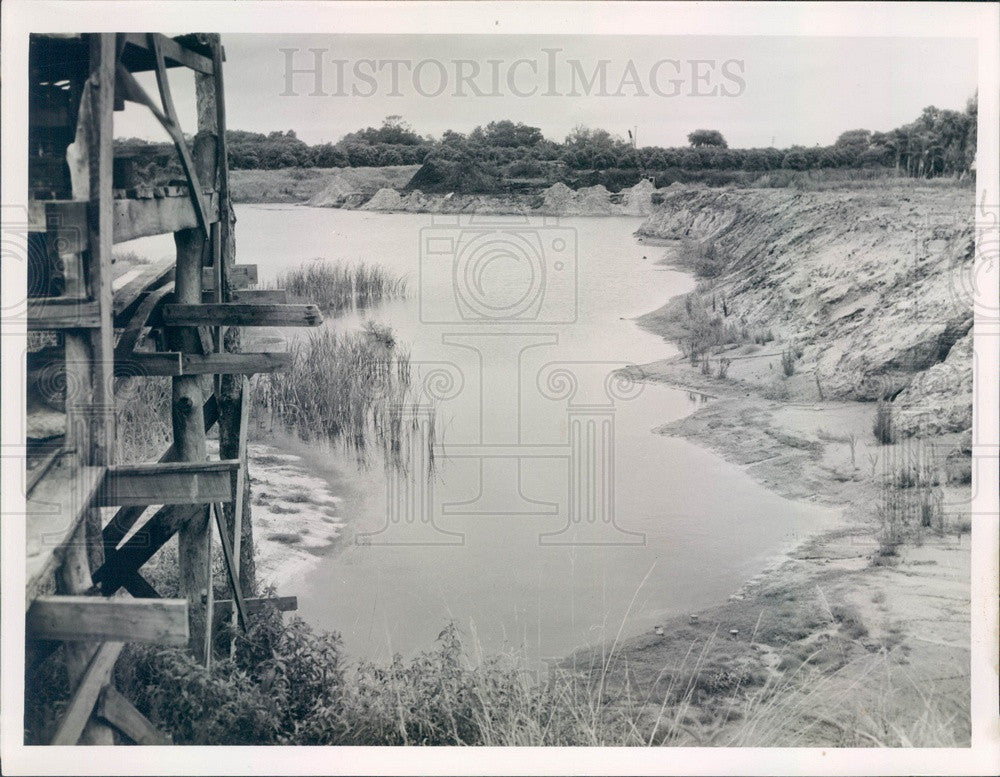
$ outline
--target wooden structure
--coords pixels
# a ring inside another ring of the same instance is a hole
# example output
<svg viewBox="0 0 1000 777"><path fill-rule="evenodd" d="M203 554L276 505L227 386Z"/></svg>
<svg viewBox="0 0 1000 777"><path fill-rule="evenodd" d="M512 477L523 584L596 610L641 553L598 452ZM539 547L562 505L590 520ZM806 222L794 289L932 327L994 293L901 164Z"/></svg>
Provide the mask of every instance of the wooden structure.
<svg viewBox="0 0 1000 777"><path fill-rule="evenodd" d="M314 326L322 321L315 306L284 304L283 292L245 289L256 281L256 268L236 265L227 159L222 47L218 35L97 34L32 36L30 45L28 391L26 648L30 667L62 645L73 693L52 743L111 743L117 734L140 744L166 741L113 686L113 669L124 642L187 645L206 665L212 660L212 624L216 621L211 570L212 523L217 527L232 596L223 615L244 626L262 603L243 597L248 582L241 572L243 521L249 517L246 445L250 373L286 369L286 353L238 353L238 336L225 328L263 325ZM123 465L115 462L115 381L144 379L170 375L173 441L156 462ZM160 185L129 179L135 160L114 148L114 114L127 100L145 107L157 118L173 142L183 179ZM112 246L131 239L172 232L177 258L158 264L135 266L113 280ZM142 566L173 536L178 536L181 599L162 599L142 574ZM171 67L194 71L198 130L190 139L181 131L167 73ZM219 427L220 460L208 461L205 433ZM158 95L148 94L134 74L152 72ZM276 603L280 610L295 608L287 596Z"/></svg>

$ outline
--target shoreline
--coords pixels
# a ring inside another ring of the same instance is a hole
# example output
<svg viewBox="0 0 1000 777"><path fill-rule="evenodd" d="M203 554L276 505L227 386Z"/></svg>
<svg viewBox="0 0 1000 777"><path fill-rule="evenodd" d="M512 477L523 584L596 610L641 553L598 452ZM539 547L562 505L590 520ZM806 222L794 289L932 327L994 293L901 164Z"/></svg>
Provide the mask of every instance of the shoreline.
<svg viewBox="0 0 1000 777"><path fill-rule="evenodd" d="M682 437L738 467L767 489L785 498L826 504L838 510L837 524L821 528L773 557L721 604L668 619L653 631L627 638L617 645L618 658L603 670L622 688L641 688L651 700L670 694L677 683L686 683L688 710L681 727L687 745L767 745L779 741L802 746L820 746L850 731L858 746L885 745L877 733L884 720L902 720L901 729L919 724L918 715L951 710L958 718L934 732L941 744L961 745L969 742L968 696L970 541L965 533L937 534L928 529L890 558L880 556L876 510L887 487L877 480L900 446L876 444L871 430L874 402L771 399L752 381L704 374L680 355L622 370L636 379L712 396L712 401L684 417L655 428L654 433ZM678 334L669 312L685 295L675 295L657 309L634 320L645 329L674 342ZM808 719L803 707L832 709L850 723L818 718L806 727L781 712L793 708ZM894 680L891 714L884 706L888 679L856 687L877 669ZM585 650L568 657L562 666L594 675ZM958 668L955 674L916 684L911 678L934 672L944 663ZM667 250L659 263L685 270L669 249L676 241L659 241ZM745 733L747 716L760 721L749 741L730 738ZM780 353L756 353L745 358L774 359ZM938 441L954 442L960 435L939 435ZM962 488L948 488L950 497L961 497ZM964 623L965 631L941 624ZM802 739L787 742L792 732Z"/></svg>

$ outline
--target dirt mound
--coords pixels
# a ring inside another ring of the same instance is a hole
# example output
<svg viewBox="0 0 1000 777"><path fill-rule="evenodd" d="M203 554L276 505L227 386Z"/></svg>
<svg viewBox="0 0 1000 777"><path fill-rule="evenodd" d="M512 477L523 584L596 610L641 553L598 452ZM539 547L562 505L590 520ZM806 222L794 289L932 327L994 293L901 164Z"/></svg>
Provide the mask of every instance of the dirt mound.
<svg viewBox="0 0 1000 777"><path fill-rule="evenodd" d="M657 192L655 185L648 179L643 179L632 187L622 190L622 197L621 210L628 215L644 216L649 215L655 210L652 202L653 194Z"/></svg>
<svg viewBox="0 0 1000 777"><path fill-rule="evenodd" d="M900 431L913 434L926 422L939 431L962 431L970 425L972 369L968 335L972 321L970 295L962 292L974 259L971 190L902 184L889 188L810 192L779 190L666 190L662 207L641 226L639 235L684 241L682 251L710 250L723 269L712 281L711 303L725 299L724 323L761 331L770 329L795 351L794 377L786 384L807 389L818 380L825 398L872 400L898 395ZM782 361L767 350L772 379Z"/></svg>
<svg viewBox="0 0 1000 777"><path fill-rule="evenodd" d="M367 202L360 207L361 210L384 211L397 211L401 209L401 197L397 190L389 188L382 188Z"/></svg>
<svg viewBox="0 0 1000 777"><path fill-rule="evenodd" d="M371 198L381 190L392 189L400 189L406 186L419 168L415 165L399 166L342 168L333 169L323 189L307 201L307 205L321 207L357 207Z"/></svg>

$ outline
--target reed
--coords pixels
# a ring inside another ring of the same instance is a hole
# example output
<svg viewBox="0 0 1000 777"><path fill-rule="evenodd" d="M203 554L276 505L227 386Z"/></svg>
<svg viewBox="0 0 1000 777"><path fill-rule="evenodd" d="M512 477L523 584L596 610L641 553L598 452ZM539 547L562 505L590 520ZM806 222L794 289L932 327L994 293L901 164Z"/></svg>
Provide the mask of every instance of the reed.
<svg viewBox="0 0 1000 777"><path fill-rule="evenodd" d="M360 331L339 332L328 327L295 342L291 348L292 362L290 371L284 374L261 374L254 379L252 417L256 419L258 431L272 430L277 426L296 433L304 440L319 440L338 444L354 454L360 464L367 465L374 450L381 452L386 463L396 468L406 468L404 453L414 434L426 434L431 464L433 460L433 417L431 413L429 431L421 430L419 409L412 390L409 352L398 345L390 328L369 321Z"/></svg>
<svg viewBox="0 0 1000 777"><path fill-rule="evenodd" d="M381 266L362 263L354 264L316 259L278 276L268 288L282 288L286 290L291 300L318 305L325 312L337 313L358 308L365 308L385 300L405 298L407 285L405 277L393 274Z"/></svg>

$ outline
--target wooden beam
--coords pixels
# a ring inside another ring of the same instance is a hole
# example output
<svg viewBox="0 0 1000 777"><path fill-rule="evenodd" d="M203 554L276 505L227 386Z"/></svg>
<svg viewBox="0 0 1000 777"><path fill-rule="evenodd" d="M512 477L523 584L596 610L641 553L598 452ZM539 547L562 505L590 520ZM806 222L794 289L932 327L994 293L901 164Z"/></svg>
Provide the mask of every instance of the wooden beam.
<svg viewBox="0 0 1000 777"><path fill-rule="evenodd" d="M98 648L79 681L51 744L57 746L69 746L77 744L90 716L99 695L112 671L124 644L120 642L105 642Z"/></svg>
<svg viewBox="0 0 1000 777"><path fill-rule="evenodd" d="M95 301L61 298L28 298L27 321L28 329L32 331L40 330L100 328L102 324L100 305Z"/></svg>
<svg viewBox="0 0 1000 777"><path fill-rule="evenodd" d="M163 307L162 317L165 324L175 326L319 326L324 319L316 305L306 304L270 304L229 302L192 305L168 304Z"/></svg>
<svg viewBox="0 0 1000 777"><path fill-rule="evenodd" d="M152 353L134 352L127 361L115 363L116 376L170 376L222 374L250 374L286 371L291 366L292 354L282 352L193 354L173 352L158 352Z"/></svg>
<svg viewBox="0 0 1000 777"><path fill-rule="evenodd" d="M196 517L206 515L204 505L173 505L162 507L119 548L107 556L104 564L93 574L93 582L100 585L102 595L110 596L125 585L127 578L149 560L185 524Z"/></svg>
<svg viewBox="0 0 1000 777"><path fill-rule="evenodd" d="M162 40L163 36L148 34L148 43L156 61L156 79L162 105L169 123L164 125L174 140L189 187L189 195L195 208L203 234L207 237L209 232L209 222L208 213L200 183L200 174L195 168L191 152L181 130L179 120L174 106L165 65Z"/></svg>
<svg viewBox="0 0 1000 777"><path fill-rule="evenodd" d="M171 282L174 271L175 261L174 257L169 257L152 264L136 267L119 277L113 284L114 297L113 308L115 316L120 315L139 299L141 295L149 289L154 289Z"/></svg>
<svg viewBox="0 0 1000 777"><path fill-rule="evenodd" d="M175 352L156 352L152 353L138 352L133 352L127 356L115 359L115 377L122 377L177 376L183 374L182 363L182 354Z"/></svg>
<svg viewBox="0 0 1000 777"><path fill-rule="evenodd" d="M144 51L149 52L149 36L153 35L162 51L164 58L178 66L183 66L203 74L212 74L214 69L212 60L186 47L176 40L158 33L149 34L139 33L125 33L125 43ZM155 62L143 57L133 64L129 63L131 72L140 72L155 69Z"/></svg>
<svg viewBox="0 0 1000 777"><path fill-rule="evenodd" d="M241 290L234 290L231 295L231 301L236 302L257 304L259 303L286 304L288 300L287 290L281 289L243 289ZM203 301L208 302L215 301L209 296L210 292L206 292L203 296Z"/></svg>
<svg viewBox="0 0 1000 777"><path fill-rule="evenodd" d="M134 597L138 599L157 599L161 598L155 588L141 575L137 571L123 577L122 582L124 588Z"/></svg>
<svg viewBox="0 0 1000 777"><path fill-rule="evenodd" d="M26 631L28 639L71 641L107 641L184 646L188 640L188 624L187 603L186 599L154 599L108 598L101 596L40 596L33 603L27 612Z"/></svg>
<svg viewBox="0 0 1000 777"><path fill-rule="evenodd" d="M95 706L94 714L122 733L137 745L163 746L172 744L170 737L162 733L120 693L110 684L104 687Z"/></svg>
<svg viewBox="0 0 1000 777"><path fill-rule="evenodd" d="M197 462L187 461L181 462L121 465L109 467L95 501L101 507L114 506L205 504L216 502L232 501L233 477L239 466L237 459L231 461Z"/></svg>
<svg viewBox="0 0 1000 777"><path fill-rule="evenodd" d="M248 627L247 613L241 588L239 578L238 562L234 559L234 555L221 506L221 503L215 503L212 507L215 516L217 529L219 533L227 575L232 593L239 621L245 632Z"/></svg>
<svg viewBox="0 0 1000 777"><path fill-rule="evenodd" d="M116 35L102 32L90 37L90 117L86 122L83 111L80 118L86 140L89 182L89 198L87 214L89 259L86 264L87 286L90 298L98 304L100 326L88 332L92 367L92 402L87 419L91 437L89 449L85 454L85 464L104 465L113 462L116 436L115 431L113 364L112 277L113 222L112 218L113 118L115 87Z"/></svg>
<svg viewBox="0 0 1000 777"><path fill-rule="evenodd" d="M123 329L115 348L115 361L126 361L134 351L136 345L150 318L156 309L173 290L172 282L147 294Z"/></svg>
<svg viewBox="0 0 1000 777"><path fill-rule="evenodd" d="M226 268L227 274L227 279L232 285L234 289L244 289L249 286L258 284L258 266L255 264L238 264ZM212 268L204 268L203 275L203 287L205 291L214 290L214 277Z"/></svg>
<svg viewBox="0 0 1000 777"><path fill-rule="evenodd" d="M113 199L114 235L114 242L119 243L143 237L171 233L184 229L198 227L199 221L190 198L186 195L148 199ZM208 222L218 221L218 194L206 192L205 199Z"/></svg>

